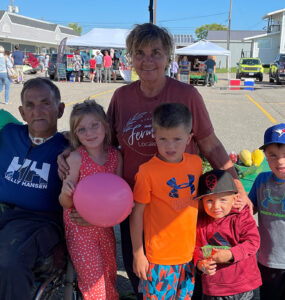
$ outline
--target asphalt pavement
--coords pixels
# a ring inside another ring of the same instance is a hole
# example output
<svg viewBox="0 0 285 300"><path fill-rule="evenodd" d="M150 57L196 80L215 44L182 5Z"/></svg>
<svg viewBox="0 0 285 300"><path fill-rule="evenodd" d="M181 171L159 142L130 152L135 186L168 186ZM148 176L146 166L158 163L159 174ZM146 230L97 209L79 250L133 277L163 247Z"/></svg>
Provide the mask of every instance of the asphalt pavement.
<svg viewBox="0 0 285 300"><path fill-rule="evenodd" d="M201 85L196 86L204 100L214 126L216 134L222 142L227 152L234 151L238 152L245 148L251 151L263 144L263 136L265 129L277 123L285 122L285 100L284 95L285 89L285 85L278 86L269 82L268 76L265 75L263 83L255 82L255 88L253 91L241 89L239 90L232 90L228 88L227 74L218 74L218 83L212 87L201 86ZM62 100L66 105L64 116L59 120L58 131L69 130L69 118L72 107L72 105L90 97L107 109L111 98L115 90L126 83L122 82L112 83L92 83L85 81L80 83L68 82L54 82L58 86L61 92ZM119 227L115 227L116 232L118 255L117 259L118 263L118 290L121 295L129 294L132 290L122 263L122 257L120 249L120 242ZM20 93L22 88L22 84L12 84L10 90L10 103L7 105L0 104L0 108L4 108L11 113L20 120L22 120L17 107L20 105ZM27 75L25 79L26 80L35 76L41 76L41 73L36 75ZM4 92L0 93L0 102L3 102ZM231 78L234 78L234 74L231 74ZM131 299L126 296L124 299ZM244 82L240 83L243 87Z"/></svg>

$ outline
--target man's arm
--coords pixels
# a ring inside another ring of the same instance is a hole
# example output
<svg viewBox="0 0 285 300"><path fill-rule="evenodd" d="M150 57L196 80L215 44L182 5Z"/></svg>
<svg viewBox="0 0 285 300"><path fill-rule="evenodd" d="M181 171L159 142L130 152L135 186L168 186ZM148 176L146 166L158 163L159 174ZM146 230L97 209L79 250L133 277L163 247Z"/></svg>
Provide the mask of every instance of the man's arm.
<svg viewBox="0 0 285 300"><path fill-rule="evenodd" d="M239 179L234 166L227 153L224 147L220 141L217 137L214 132L205 138L197 141L199 148L201 152L206 158L214 169L220 169L228 171L232 176L236 185L242 201L241 207L242 205L242 209L246 203L252 208L252 204L247 195L242 184Z"/></svg>

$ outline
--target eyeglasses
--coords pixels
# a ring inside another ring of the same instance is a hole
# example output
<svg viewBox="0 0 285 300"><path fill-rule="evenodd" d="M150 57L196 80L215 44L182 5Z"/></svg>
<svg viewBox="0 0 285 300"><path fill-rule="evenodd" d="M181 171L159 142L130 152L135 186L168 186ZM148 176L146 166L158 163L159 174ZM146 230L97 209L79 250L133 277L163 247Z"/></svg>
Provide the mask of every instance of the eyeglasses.
<svg viewBox="0 0 285 300"><path fill-rule="evenodd" d="M76 132L77 135L86 135L88 131L93 131L99 128L101 124L100 122L95 122L90 125L91 126L85 127L80 127L76 128L75 132Z"/></svg>

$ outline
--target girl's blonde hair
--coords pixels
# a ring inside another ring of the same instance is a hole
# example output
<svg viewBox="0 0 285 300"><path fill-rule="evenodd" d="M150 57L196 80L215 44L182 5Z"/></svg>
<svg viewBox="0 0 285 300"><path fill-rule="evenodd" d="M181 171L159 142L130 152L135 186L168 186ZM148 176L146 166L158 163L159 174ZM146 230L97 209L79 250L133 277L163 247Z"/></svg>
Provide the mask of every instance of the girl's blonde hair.
<svg viewBox="0 0 285 300"><path fill-rule="evenodd" d="M94 116L99 119L102 123L105 129L105 130L104 146L106 150L111 144L111 130L109 124L107 120L107 117L102 106L98 104L93 100L88 99L83 102L84 103L75 104L73 107L70 117L70 140L71 146L75 149L82 145L81 144L76 134L76 129L79 124L85 115L89 114Z"/></svg>

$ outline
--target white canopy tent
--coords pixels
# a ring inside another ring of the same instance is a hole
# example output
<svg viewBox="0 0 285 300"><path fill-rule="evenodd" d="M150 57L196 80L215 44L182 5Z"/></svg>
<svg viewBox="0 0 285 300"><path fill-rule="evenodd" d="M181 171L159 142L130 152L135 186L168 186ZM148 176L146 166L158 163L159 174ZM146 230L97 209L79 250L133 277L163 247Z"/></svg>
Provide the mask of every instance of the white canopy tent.
<svg viewBox="0 0 285 300"><path fill-rule="evenodd" d="M126 43L125 45L127 35L131 31L128 29L121 29L101 28L94 28L89 32L77 38L68 39L66 45L70 47L83 48L111 48L122 49L126 48Z"/></svg>
<svg viewBox="0 0 285 300"><path fill-rule="evenodd" d="M230 57L231 53L230 50L227 50L211 42L205 40L201 40L197 42L190 45L189 46L178 49L175 50L175 54L178 55L198 55L196 56L209 55L217 56L220 55L227 56L228 62L228 81L230 81L229 75L230 73Z"/></svg>

